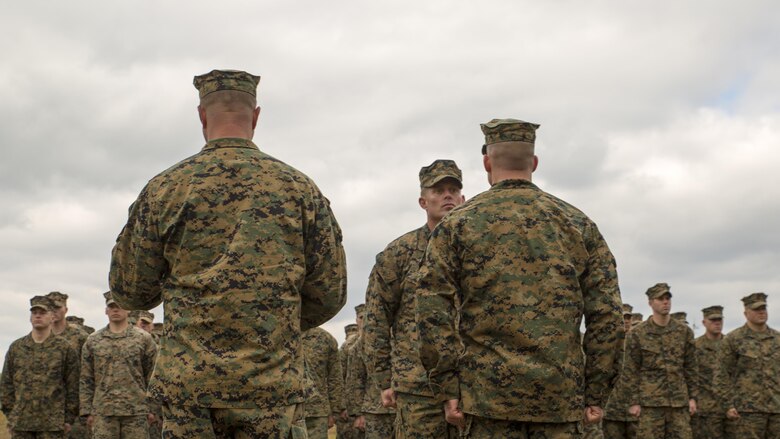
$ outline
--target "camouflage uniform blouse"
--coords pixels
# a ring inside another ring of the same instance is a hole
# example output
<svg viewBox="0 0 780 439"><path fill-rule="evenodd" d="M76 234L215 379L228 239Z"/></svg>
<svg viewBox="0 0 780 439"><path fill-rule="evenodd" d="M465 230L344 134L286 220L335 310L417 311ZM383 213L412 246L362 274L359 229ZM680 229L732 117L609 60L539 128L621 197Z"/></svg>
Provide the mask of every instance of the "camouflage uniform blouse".
<svg viewBox="0 0 780 439"><path fill-rule="evenodd" d="M358 339L349 349L348 358L348 371L346 381L346 389L347 409L350 416L358 416L365 413L378 414L386 414L395 413L394 408L386 408L382 406L381 399L381 390L374 379L368 372L365 361L362 335Z"/></svg>
<svg viewBox="0 0 780 439"><path fill-rule="evenodd" d="M595 224L580 211L524 180L504 180L450 212L434 230L420 272L417 313L421 345L420 354L423 365L428 370L432 389L438 400L461 398L464 412L488 418L533 422L572 422L581 420L586 404L604 407L623 351L623 330L621 304L614 258ZM581 345L579 329L584 315L586 332ZM458 325L456 303L462 303Z"/></svg>
<svg viewBox="0 0 780 439"><path fill-rule="evenodd" d="M151 392L176 404L209 407L261 407L296 404L304 401L301 332L326 322L340 310L346 299L346 271L341 232L326 198L306 175L262 152L249 139L225 138L209 141L202 151L152 178L132 206L127 224L121 233L113 250L110 282L114 300L125 309L150 309L164 302L165 336L161 339L158 366L152 379Z"/></svg>
<svg viewBox="0 0 780 439"><path fill-rule="evenodd" d="M344 410L343 403L343 377L340 362L338 356L338 346L334 337L323 328L312 328L303 333L302 339L306 356L314 386L317 391L313 398L307 400L305 405L306 417L323 417L340 414Z"/></svg>
<svg viewBox="0 0 780 439"><path fill-rule="evenodd" d="M130 325L123 333L112 333L107 326L97 331L89 336L82 349L81 377L79 386L81 415L122 416L144 415L151 412L153 408L147 399L147 390L150 376L155 365L157 349L149 333Z"/></svg>
<svg viewBox="0 0 780 439"><path fill-rule="evenodd" d="M697 381L699 385L697 404L697 410L702 414L717 414L722 415L725 413L721 409L721 402L718 396L717 388L715 384L715 373L719 357L719 348L722 342L722 338L717 340L709 340L705 334L695 339L694 344L696 349L697 365Z"/></svg>
<svg viewBox="0 0 780 439"><path fill-rule="evenodd" d="M366 356L368 368L381 389L390 388L392 375L392 387L397 391L419 395L432 396L428 383L427 374L419 358L419 339L415 317L415 285L410 275L418 270L426 248L430 234L429 226L425 226L405 234L392 242L376 257L376 263L371 273L366 296L366 315L364 325L364 337L366 345Z"/></svg>
<svg viewBox="0 0 780 439"><path fill-rule="evenodd" d="M664 327L654 324L651 317L630 331L627 336L626 352L623 372L626 376L629 399L629 405L637 405L651 407L687 407L690 399L698 399L697 368L693 332L688 326L673 319Z"/></svg>
<svg viewBox="0 0 780 439"><path fill-rule="evenodd" d="M0 387L0 401L9 426L14 430L25 431L63 431L65 422L72 425L78 414L78 396L79 362L75 351L64 338L51 334L43 343L36 343L30 334L12 342L6 355L2 373L2 387Z"/></svg>
<svg viewBox="0 0 780 439"><path fill-rule="evenodd" d="M765 332L755 332L745 325L732 331L725 336L721 346L720 367L718 371L718 388L723 396L722 407L724 412L731 408L736 408L739 413L780 413L780 332L770 328Z"/></svg>

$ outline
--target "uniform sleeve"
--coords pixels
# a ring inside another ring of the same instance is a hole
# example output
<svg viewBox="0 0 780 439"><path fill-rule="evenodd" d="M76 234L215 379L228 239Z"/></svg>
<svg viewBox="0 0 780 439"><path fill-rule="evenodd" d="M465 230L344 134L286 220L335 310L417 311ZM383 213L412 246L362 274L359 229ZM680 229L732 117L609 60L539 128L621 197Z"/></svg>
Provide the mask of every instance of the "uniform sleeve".
<svg viewBox="0 0 780 439"><path fill-rule="evenodd" d="M91 345L88 341L82 348L82 353L80 371L80 377L78 389L79 393L79 407L81 416L86 416L94 413L92 405L95 390L94 371L94 356L92 350Z"/></svg>
<svg viewBox="0 0 780 439"><path fill-rule="evenodd" d="M699 389L698 364L696 353L696 348L692 329L686 327L686 339L684 359L684 377L688 390L688 398L691 399L698 400Z"/></svg>
<svg viewBox="0 0 780 439"><path fill-rule="evenodd" d="M347 372L345 382L345 403L349 416L359 416L362 410L362 405L364 382L365 380L360 376L364 374L364 369L362 366L362 362L358 354L358 340L349 349L347 355Z"/></svg>
<svg viewBox="0 0 780 439"><path fill-rule="evenodd" d="M622 372L625 380L626 392L628 396L629 406L636 405L641 405L640 384L642 357L641 359L642 354L638 336L634 329L629 332L626 345L626 350L624 358L624 364Z"/></svg>
<svg viewBox="0 0 780 439"><path fill-rule="evenodd" d="M146 343L145 341L144 355L142 361L143 374L145 381L145 388L148 389L150 380L155 364L158 352L157 346L154 342L151 336L145 337ZM146 401L147 406L149 409L149 413L160 413L161 409L158 404L147 392Z"/></svg>
<svg viewBox="0 0 780 439"><path fill-rule="evenodd" d="M164 257L164 244L154 220L148 196L149 186L146 186L130 209L128 221L119 235L113 249L109 277L109 282L113 298L121 308L133 310L135 309L150 310L161 303L161 282L170 269Z"/></svg>
<svg viewBox="0 0 780 439"><path fill-rule="evenodd" d="M321 325L331 319L345 304L347 291L346 262L342 241L342 232L332 212L328 201L320 194L315 194L305 232L305 241L306 275L301 293L302 297L301 314L301 327L302 331Z"/></svg>
<svg viewBox="0 0 780 439"><path fill-rule="evenodd" d="M13 380L14 370L14 353L13 344L6 354L3 367L0 386L0 403L2 406L2 411L7 419L13 410L15 403L15 389Z"/></svg>
<svg viewBox="0 0 780 439"><path fill-rule="evenodd" d="M79 393L80 375L80 359L76 350L72 347L68 346L65 364L65 373L64 380L66 397L65 400L65 422L72 426L79 414L80 397Z"/></svg>
<svg viewBox="0 0 780 439"><path fill-rule="evenodd" d="M723 341L720 347L718 361L719 366L716 369L716 387L720 401L720 406L724 412L732 408L736 408L735 393L735 389L733 377L736 375L736 369L738 356L733 342L731 338L726 337Z"/></svg>
<svg viewBox="0 0 780 439"><path fill-rule="evenodd" d="M364 325L365 353L367 365L381 390L391 388L392 373L391 368L391 330L401 299L400 282L391 267L384 251L377 256L376 263L371 272L365 300L366 307Z"/></svg>
<svg viewBox="0 0 780 439"><path fill-rule="evenodd" d="M605 241L595 225L591 224L585 231L585 236L589 254L588 267L579 280L583 295L585 324L586 330L583 341L583 348L586 356L585 373L585 386L584 399L586 406L604 406L618 376L619 364L623 357L624 341L625 336L621 310L622 304L620 294L615 260Z"/></svg>
<svg viewBox="0 0 780 439"><path fill-rule="evenodd" d="M343 389L344 385L340 359L336 340L331 338L329 344L327 365L328 363L328 374L327 378L328 386L328 397L330 405L330 412L333 414L340 414L344 409L343 403L344 399Z"/></svg>
<svg viewBox="0 0 780 439"><path fill-rule="evenodd" d="M456 301L459 290L458 275L461 265L455 256L458 250L453 247L452 231L445 227L446 223L440 223L434 230L428 245L421 269L416 275L417 291L416 317L420 339L420 358L424 368L428 373L431 389L436 399L441 402L460 398L458 368L458 361L460 342L456 327Z"/></svg>

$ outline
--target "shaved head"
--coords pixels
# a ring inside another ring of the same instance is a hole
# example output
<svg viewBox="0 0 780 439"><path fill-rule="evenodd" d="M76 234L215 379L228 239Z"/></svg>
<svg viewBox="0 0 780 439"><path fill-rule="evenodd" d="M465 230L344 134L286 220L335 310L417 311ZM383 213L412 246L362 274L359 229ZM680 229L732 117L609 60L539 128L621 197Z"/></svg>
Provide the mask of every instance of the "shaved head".
<svg viewBox="0 0 780 439"><path fill-rule="evenodd" d="M487 152L493 167L499 169L507 171L533 171L534 165L534 144L526 142L521 142L514 141L510 142L504 142L488 145Z"/></svg>
<svg viewBox="0 0 780 439"><path fill-rule="evenodd" d="M211 93L202 98L199 105L209 113L234 113L251 112L257 105L256 98L248 93L235 90L224 90Z"/></svg>

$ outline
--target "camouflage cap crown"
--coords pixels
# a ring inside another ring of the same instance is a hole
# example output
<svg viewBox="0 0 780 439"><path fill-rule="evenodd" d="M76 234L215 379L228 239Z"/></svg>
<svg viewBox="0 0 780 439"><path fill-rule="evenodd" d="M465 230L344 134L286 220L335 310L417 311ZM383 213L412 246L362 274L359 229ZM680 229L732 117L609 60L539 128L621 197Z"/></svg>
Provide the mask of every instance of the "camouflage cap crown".
<svg viewBox="0 0 780 439"><path fill-rule="evenodd" d="M687 324L687 313L685 312L675 312L670 314L671 318L677 320L681 322L686 322Z"/></svg>
<svg viewBox="0 0 780 439"><path fill-rule="evenodd" d="M484 154L486 154L486 146L497 143L514 141L518 142L535 143L536 136L535 132L541 125L516 119L492 119L491 121L481 124L481 129L485 137L485 143L482 148Z"/></svg>
<svg viewBox="0 0 780 439"><path fill-rule="evenodd" d="M115 303L115 302L113 299L110 291L106 291L103 295L106 305L109 305Z"/></svg>
<svg viewBox="0 0 780 439"><path fill-rule="evenodd" d="M353 333L358 331L358 325L356 324L349 324L345 326L344 331L345 329L345 334L348 334Z"/></svg>
<svg viewBox="0 0 780 439"><path fill-rule="evenodd" d="M723 318L723 307L718 305L712 306L702 309L703 317L706 319L710 319Z"/></svg>
<svg viewBox="0 0 780 439"><path fill-rule="evenodd" d="M225 90L235 90L245 92L255 96L260 77L251 74L244 71L232 70L212 70L211 72L194 77L193 83L195 87L199 92L200 99L213 92Z"/></svg>
<svg viewBox="0 0 780 439"><path fill-rule="evenodd" d="M451 178L457 181L459 187L462 188L462 173L455 162L452 160L438 159L428 166L422 167L419 172L420 188L429 188L446 178Z"/></svg>
<svg viewBox="0 0 780 439"><path fill-rule="evenodd" d="M632 314L633 308L630 304L628 304L624 303L622 306L623 315L625 316L630 315Z"/></svg>
<svg viewBox="0 0 780 439"><path fill-rule="evenodd" d="M70 315L72 316L67 316L66 319L67 322L74 323L79 325L83 325L84 323L84 319L80 317L74 316Z"/></svg>
<svg viewBox="0 0 780 439"><path fill-rule="evenodd" d="M643 319L643 314L641 313L632 313L631 315L632 321L642 321Z"/></svg>
<svg viewBox="0 0 780 439"><path fill-rule="evenodd" d="M46 295L53 303L55 307L59 307L66 306L67 300L69 296L65 294L58 291L52 291Z"/></svg>
<svg viewBox="0 0 780 439"><path fill-rule="evenodd" d="M146 321L148 323L154 323L154 314L148 311L144 310L139 310L137 314L137 319L140 320Z"/></svg>
<svg viewBox="0 0 780 439"><path fill-rule="evenodd" d="M46 296L37 295L30 299L30 311L36 308L42 309L46 311L51 311L55 307L53 302Z"/></svg>
<svg viewBox="0 0 780 439"><path fill-rule="evenodd" d="M659 298L665 294L669 294L671 297L670 286L665 283L658 283L646 290L646 294L649 299L655 299Z"/></svg>
<svg viewBox="0 0 780 439"><path fill-rule="evenodd" d="M762 292L756 292L758 293L753 293L741 299L745 307L754 310L763 306L767 306L767 295Z"/></svg>
<svg viewBox="0 0 780 439"><path fill-rule="evenodd" d="M362 313L365 308L365 304L360 304L354 307L354 308L357 314L358 312L358 314Z"/></svg>

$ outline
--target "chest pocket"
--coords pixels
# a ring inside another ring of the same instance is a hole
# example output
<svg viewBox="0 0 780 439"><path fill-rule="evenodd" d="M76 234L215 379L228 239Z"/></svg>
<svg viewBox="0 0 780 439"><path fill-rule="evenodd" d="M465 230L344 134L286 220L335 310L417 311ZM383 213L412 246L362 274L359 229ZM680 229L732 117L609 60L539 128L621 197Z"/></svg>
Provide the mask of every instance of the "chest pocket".
<svg viewBox="0 0 780 439"><path fill-rule="evenodd" d="M739 356L737 366L738 371L744 371L759 368L761 362L760 353L756 351L746 349L746 350L739 352Z"/></svg>
<svg viewBox="0 0 780 439"><path fill-rule="evenodd" d="M653 370L659 368L662 362L663 356L662 350L660 346L654 343L641 346L642 361L642 370Z"/></svg>

